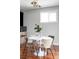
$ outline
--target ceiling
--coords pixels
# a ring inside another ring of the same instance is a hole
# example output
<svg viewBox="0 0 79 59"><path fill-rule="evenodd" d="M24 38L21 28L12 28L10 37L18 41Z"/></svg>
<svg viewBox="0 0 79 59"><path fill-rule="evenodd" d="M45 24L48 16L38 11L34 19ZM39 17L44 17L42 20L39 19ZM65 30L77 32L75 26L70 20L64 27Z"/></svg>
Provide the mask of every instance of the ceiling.
<svg viewBox="0 0 79 59"><path fill-rule="evenodd" d="M38 0L39 2L39 6L40 4L41 8L54 6L58 6L59 4L59 0ZM34 0L20 0L20 9L22 10L26 10L35 9L37 8L33 8L31 4L31 2Z"/></svg>

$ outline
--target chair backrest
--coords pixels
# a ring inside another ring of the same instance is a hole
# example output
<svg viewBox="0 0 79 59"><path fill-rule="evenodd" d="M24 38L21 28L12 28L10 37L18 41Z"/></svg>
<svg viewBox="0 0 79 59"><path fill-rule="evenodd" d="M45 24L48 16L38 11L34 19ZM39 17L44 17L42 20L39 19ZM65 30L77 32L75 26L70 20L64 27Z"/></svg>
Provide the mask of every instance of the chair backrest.
<svg viewBox="0 0 79 59"><path fill-rule="evenodd" d="M27 42L28 38L27 40L27 36L26 32L20 32L20 44L22 44L26 42Z"/></svg>
<svg viewBox="0 0 79 59"><path fill-rule="evenodd" d="M52 44L53 45L54 40L55 36L49 35L47 36L53 39Z"/></svg>
<svg viewBox="0 0 79 59"><path fill-rule="evenodd" d="M50 39L43 39L43 42L42 40L44 48L51 48L52 42L54 40Z"/></svg>

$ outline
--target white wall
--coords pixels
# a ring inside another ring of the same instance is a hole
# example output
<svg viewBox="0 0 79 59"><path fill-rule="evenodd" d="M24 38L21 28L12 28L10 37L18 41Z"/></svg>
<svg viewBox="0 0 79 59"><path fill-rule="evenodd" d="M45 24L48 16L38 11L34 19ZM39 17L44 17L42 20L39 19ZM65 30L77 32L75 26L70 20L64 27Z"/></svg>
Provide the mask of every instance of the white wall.
<svg viewBox="0 0 79 59"><path fill-rule="evenodd" d="M52 7L39 9L26 11L24 13L24 26L27 26L27 34L28 36L36 34L35 33L34 29L35 25L36 24L40 24L42 26L43 30L41 32L42 35L46 36L50 35L54 35L55 37L55 42L54 43L58 44L59 43L59 39L58 35L59 37L58 32L59 34L58 29L59 31L58 26L59 26L58 22L59 16L58 18L59 14L58 16L59 11L59 7L57 5L56 7ZM57 22L51 23L42 23L44 24L40 23L40 12L56 12L57 14Z"/></svg>

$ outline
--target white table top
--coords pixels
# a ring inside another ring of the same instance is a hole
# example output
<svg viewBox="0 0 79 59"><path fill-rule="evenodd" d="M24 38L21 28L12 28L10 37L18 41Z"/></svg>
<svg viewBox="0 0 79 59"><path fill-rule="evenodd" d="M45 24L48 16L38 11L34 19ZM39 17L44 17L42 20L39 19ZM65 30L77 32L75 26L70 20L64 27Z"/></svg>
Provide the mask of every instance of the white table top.
<svg viewBox="0 0 79 59"><path fill-rule="evenodd" d="M45 36L31 36L27 38L33 40L37 40L48 39L52 39L52 38Z"/></svg>

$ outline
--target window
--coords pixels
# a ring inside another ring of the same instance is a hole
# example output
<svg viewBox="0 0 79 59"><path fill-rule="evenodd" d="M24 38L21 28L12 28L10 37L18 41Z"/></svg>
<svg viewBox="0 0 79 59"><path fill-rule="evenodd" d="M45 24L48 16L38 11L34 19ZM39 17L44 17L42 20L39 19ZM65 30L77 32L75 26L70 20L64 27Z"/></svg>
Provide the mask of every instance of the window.
<svg viewBox="0 0 79 59"><path fill-rule="evenodd" d="M41 13L40 14L40 21L41 23L52 22L56 22L56 12L51 13L47 12L43 12Z"/></svg>

